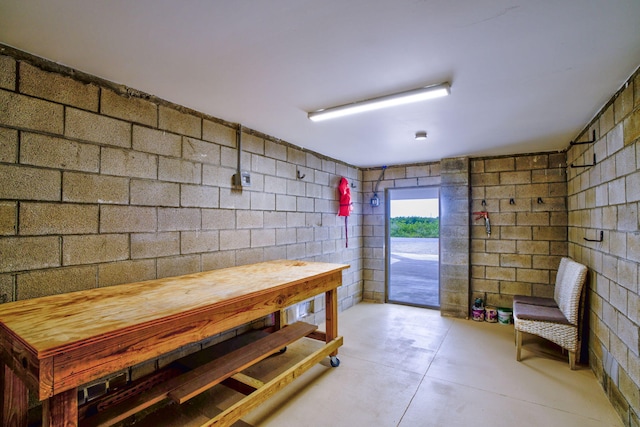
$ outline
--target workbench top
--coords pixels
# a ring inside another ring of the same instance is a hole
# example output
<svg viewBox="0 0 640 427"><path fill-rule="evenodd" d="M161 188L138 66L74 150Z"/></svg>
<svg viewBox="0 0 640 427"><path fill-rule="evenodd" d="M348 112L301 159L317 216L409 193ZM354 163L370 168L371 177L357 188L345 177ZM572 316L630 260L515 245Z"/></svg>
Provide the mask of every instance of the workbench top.
<svg viewBox="0 0 640 427"><path fill-rule="evenodd" d="M206 309L214 308L218 304L225 304L276 289L283 288L346 269L349 265L315 262L278 260L166 278L81 291L7 303L0 305L0 332L19 340L39 359L62 353L67 348L78 342L86 344L94 340L109 338L125 332L130 333L136 329L164 319L174 319Z"/></svg>

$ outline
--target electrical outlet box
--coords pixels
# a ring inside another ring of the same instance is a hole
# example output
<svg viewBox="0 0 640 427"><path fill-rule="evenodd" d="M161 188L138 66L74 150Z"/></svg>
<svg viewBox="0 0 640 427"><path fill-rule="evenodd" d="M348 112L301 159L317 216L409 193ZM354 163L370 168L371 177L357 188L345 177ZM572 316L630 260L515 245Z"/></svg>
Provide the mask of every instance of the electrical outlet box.
<svg viewBox="0 0 640 427"><path fill-rule="evenodd" d="M241 171L241 172L234 174L234 185L236 186L243 187L247 187L251 185L251 178L249 172L245 171Z"/></svg>

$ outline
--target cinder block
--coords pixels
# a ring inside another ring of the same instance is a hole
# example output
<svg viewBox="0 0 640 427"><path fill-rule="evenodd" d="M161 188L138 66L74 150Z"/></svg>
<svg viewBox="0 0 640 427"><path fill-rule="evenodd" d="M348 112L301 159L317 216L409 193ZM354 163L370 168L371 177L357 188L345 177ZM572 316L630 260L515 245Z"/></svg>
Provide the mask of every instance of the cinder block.
<svg viewBox="0 0 640 427"><path fill-rule="evenodd" d="M251 248L270 246L274 245L276 240L275 235L275 229L252 229L250 238L251 240Z"/></svg>
<svg viewBox="0 0 640 427"><path fill-rule="evenodd" d="M532 170L531 173L532 183L549 183L554 182L561 183L565 186L567 185L566 178L566 174L564 170L559 168L553 169L544 169ZM534 195L537 197L543 195Z"/></svg>
<svg viewBox="0 0 640 427"><path fill-rule="evenodd" d="M156 127L158 122L158 106L151 102L141 98L133 96L126 96L118 94L104 87L101 92L100 103L100 112L105 115L121 119L130 122L139 123L153 127Z"/></svg>
<svg viewBox="0 0 640 427"><path fill-rule="evenodd" d="M0 55L0 88L7 89L12 91L15 90L16 74L16 62L14 58L4 55Z"/></svg>
<svg viewBox="0 0 640 427"><path fill-rule="evenodd" d="M20 204L20 215L19 234L24 235L65 234L86 234L98 232L98 205L46 203L34 203L24 202Z"/></svg>
<svg viewBox="0 0 640 427"><path fill-rule="evenodd" d="M147 260L123 261L98 265L98 286L103 287L127 283L131 283L155 279L156 271L155 260L150 259Z"/></svg>
<svg viewBox="0 0 640 427"><path fill-rule="evenodd" d="M318 212L325 212L329 210L325 208L324 201L310 197L296 197L296 208L293 210L297 210L299 212L308 212L310 213L316 211L316 200L317 202L317 208Z"/></svg>
<svg viewBox="0 0 640 427"><path fill-rule="evenodd" d="M242 137L242 148L243 152L258 154L262 156L264 153L264 140L258 136L250 134L243 132Z"/></svg>
<svg viewBox="0 0 640 427"><path fill-rule="evenodd" d="M550 214L547 212L517 212L516 215L516 223L518 226L537 225L550 225Z"/></svg>
<svg viewBox="0 0 640 427"><path fill-rule="evenodd" d="M620 123L633 109L634 105L634 89L633 84L629 84L619 95L614 101L614 119L616 124Z"/></svg>
<svg viewBox="0 0 640 427"><path fill-rule="evenodd" d="M10 274L0 274L0 300L2 303L7 302L16 301L14 289L15 288L14 283L14 275Z"/></svg>
<svg viewBox="0 0 640 427"><path fill-rule="evenodd" d="M57 73L44 71L26 62L22 61L20 64L20 92L29 95L63 104L72 106L86 110L97 112L98 106L99 88L92 84L87 84L62 75Z"/></svg>
<svg viewBox="0 0 640 427"><path fill-rule="evenodd" d="M526 269L522 268L518 268L516 271L516 280L522 282L533 283L537 283L550 284L549 270Z"/></svg>
<svg viewBox="0 0 640 427"><path fill-rule="evenodd" d="M17 202L0 202L0 235L8 236L9 235L15 235L17 230L17 225L16 221L17 217Z"/></svg>
<svg viewBox="0 0 640 427"><path fill-rule="evenodd" d="M277 194L276 197L276 211L296 211L296 196L290 196Z"/></svg>
<svg viewBox="0 0 640 427"><path fill-rule="evenodd" d="M561 256L555 255L534 255L532 258L532 268L536 269L540 269L553 270L554 272L550 277L552 279L551 282L554 282L555 278L555 273L558 267L560 262Z"/></svg>
<svg viewBox="0 0 640 427"><path fill-rule="evenodd" d="M188 274L195 273L200 271L200 255L188 255L190 256L185 256L166 258L160 258L157 262L158 278L178 276Z"/></svg>
<svg viewBox="0 0 640 427"><path fill-rule="evenodd" d="M306 166L306 156L304 152L298 149L291 147L287 147L287 161L291 164L302 166Z"/></svg>
<svg viewBox="0 0 640 427"><path fill-rule="evenodd" d="M545 169L549 167L548 156L549 155L544 154L540 155L535 155L515 156L515 164L516 170L534 170Z"/></svg>
<svg viewBox="0 0 640 427"><path fill-rule="evenodd" d="M250 201L250 208L253 210L275 210L275 194L251 192Z"/></svg>
<svg viewBox="0 0 640 427"><path fill-rule="evenodd" d="M181 233L181 254L201 253L219 251L219 233L216 229L215 231L190 231Z"/></svg>
<svg viewBox="0 0 640 427"><path fill-rule="evenodd" d="M492 173L475 173L471 175L471 182L472 188L485 185L500 185L500 172L494 172Z"/></svg>
<svg viewBox="0 0 640 427"><path fill-rule="evenodd" d="M262 156L264 155L259 155L253 154L251 157L251 170L262 174L276 176L276 161L273 159Z"/></svg>
<svg viewBox="0 0 640 427"><path fill-rule="evenodd" d="M63 189L62 200L66 202L94 203L109 204L125 204L129 202L129 180L125 178L105 176L93 174L71 172L63 174Z"/></svg>
<svg viewBox="0 0 640 427"><path fill-rule="evenodd" d="M220 250L226 250L247 248L250 247L250 230L220 230Z"/></svg>
<svg viewBox="0 0 640 427"><path fill-rule="evenodd" d="M599 118L600 130L600 135L603 135L610 131L615 125L614 112L614 105L610 104L602 113Z"/></svg>
<svg viewBox="0 0 640 427"><path fill-rule="evenodd" d="M499 265L503 267L529 268L533 267L532 266L532 259L531 255L515 254L500 254L500 261Z"/></svg>
<svg viewBox="0 0 640 427"><path fill-rule="evenodd" d="M159 116L158 125L159 129L162 129L182 135L189 136L197 138L201 138L202 134L202 119L193 115L181 112L173 108L160 105L159 108Z"/></svg>
<svg viewBox="0 0 640 427"><path fill-rule="evenodd" d="M123 121L73 108L67 108L65 118L65 136L110 146L131 147L131 124Z"/></svg>
<svg viewBox="0 0 640 427"><path fill-rule="evenodd" d="M101 147L100 170L102 174L122 176L138 178L146 178L153 179L157 178L157 156L141 152L129 150L109 148L110 147Z"/></svg>
<svg viewBox="0 0 640 427"><path fill-rule="evenodd" d="M235 229L236 225L235 221L236 215L236 211L231 209L202 209L202 229Z"/></svg>
<svg viewBox="0 0 640 427"><path fill-rule="evenodd" d="M219 204L219 190L217 187L213 187L196 185L183 185L181 187L180 199L181 197L180 206L186 207L216 208Z"/></svg>
<svg viewBox="0 0 640 427"><path fill-rule="evenodd" d="M486 159L484 162L484 168L485 172L490 172L515 171L515 161L514 157L506 157L502 158Z"/></svg>
<svg viewBox="0 0 640 427"><path fill-rule="evenodd" d="M182 158L195 162L210 164L219 165L221 161L221 150L219 145L209 142L187 137L183 137L182 150Z"/></svg>
<svg viewBox="0 0 640 427"><path fill-rule="evenodd" d="M0 125L6 125L6 126L46 132L54 134L62 134L64 129L64 106L43 100L37 99L7 91L0 90Z"/></svg>
<svg viewBox="0 0 640 427"><path fill-rule="evenodd" d="M488 200L487 203L494 203L496 202L490 199L516 198L515 190L517 186L511 185L492 185L485 187L485 198Z"/></svg>
<svg viewBox="0 0 640 427"><path fill-rule="evenodd" d="M61 173L58 171L27 167L15 165L4 165L0 164L0 182L5 183L11 183L11 185L0 185L0 199L39 200L55 201L60 199L61 185Z"/></svg>
<svg viewBox="0 0 640 427"><path fill-rule="evenodd" d="M631 144L635 141L640 137L640 108L638 108L624 120L624 145L626 146Z"/></svg>
<svg viewBox="0 0 640 427"><path fill-rule="evenodd" d="M83 267L62 268L39 271L35 271L17 275L16 279L17 299L21 300L84 290L96 288L97 266L81 266Z"/></svg>
<svg viewBox="0 0 640 427"><path fill-rule="evenodd" d="M489 266L485 268L485 278L488 279L498 280L515 281L516 279L516 271L520 271L516 268L498 267Z"/></svg>
<svg viewBox="0 0 640 427"><path fill-rule="evenodd" d="M236 170L238 161L237 158L237 150L235 149L222 146L221 149L221 166L232 168ZM243 151L241 158L242 162L242 169L247 169L250 164L251 157L251 153L247 153Z"/></svg>
<svg viewBox="0 0 640 427"><path fill-rule="evenodd" d="M203 164L202 169L202 184L207 185L230 189L233 183L233 176L236 172L236 169L214 165Z"/></svg>
<svg viewBox="0 0 640 427"><path fill-rule="evenodd" d="M225 209L249 209L251 202L251 193L248 191L239 191L235 189L224 188L220 188L220 208Z"/></svg>
<svg viewBox="0 0 640 427"><path fill-rule="evenodd" d="M533 241L529 238L524 240L518 240L516 243L516 249L517 253L522 254L527 254L548 255L550 252L550 241Z"/></svg>
<svg viewBox="0 0 640 427"><path fill-rule="evenodd" d="M17 130L2 128L0 128L0 162L7 163L16 163L18 156L18 134Z"/></svg>
<svg viewBox="0 0 640 427"><path fill-rule="evenodd" d="M219 123L204 119L203 122L203 135L201 139L230 147L236 147L236 129L230 127Z"/></svg>
<svg viewBox="0 0 640 427"><path fill-rule="evenodd" d="M533 240L546 241L556 240L565 241L567 240L567 227L532 227L533 235Z"/></svg>
<svg viewBox="0 0 640 427"><path fill-rule="evenodd" d="M500 172L500 185L519 184L529 184L531 181L531 171L527 171L507 172Z"/></svg>
<svg viewBox="0 0 640 427"><path fill-rule="evenodd" d="M165 181L198 184L200 183L202 174L201 169L201 164L174 158L159 157L158 178Z"/></svg>
<svg viewBox="0 0 640 427"><path fill-rule="evenodd" d="M254 248L252 249L242 249L236 251L236 261L239 265L243 265L261 262L265 261L264 260L264 248Z"/></svg>
<svg viewBox="0 0 640 427"><path fill-rule="evenodd" d="M245 228L263 228L264 224L263 211L241 210L236 210L236 228L240 229Z"/></svg>
<svg viewBox="0 0 640 427"><path fill-rule="evenodd" d="M286 245L287 251L287 259L300 259L305 257L306 253L306 247L304 243L298 243L294 244ZM372 280L371 283L375 283ZM384 289L384 287L381 288Z"/></svg>
<svg viewBox="0 0 640 427"><path fill-rule="evenodd" d="M59 237L47 236L45 237L8 237L0 239L0 273L56 267L60 265L60 252Z"/></svg>
<svg viewBox="0 0 640 427"><path fill-rule="evenodd" d="M263 216L264 222L264 227L269 228L286 228L287 216L285 212L281 212L265 211Z"/></svg>
<svg viewBox="0 0 640 427"><path fill-rule="evenodd" d="M158 231L177 231L196 230L200 229L201 221L200 209L192 208L158 208Z"/></svg>
<svg viewBox="0 0 640 427"><path fill-rule="evenodd" d="M272 158L277 160L286 161L287 157L287 148L285 145L269 140L265 140L265 156Z"/></svg>
<svg viewBox="0 0 640 427"><path fill-rule="evenodd" d="M515 226L513 227L503 227L500 232L500 237L503 239L526 240L532 240L532 228L528 226ZM536 240L549 240L542 238L537 238ZM540 229L540 227L537 228Z"/></svg>
<svg viewBox="0 0 640 427"><path fill-rule="evenodd" d="M131 234L131 259L150 258L155 258L176 255L180 254L180 234L177 232L166 232L162 233L139 233Z"/></svg>
<svg viewBox="0 0 640 427"><path fill-rule="evenodd" d="M99 235L64 236L62 243L62 255L63 265L68 265L89 264L103 262L109 262L127 259L129 255L129 242L128 235L124 234L107 234Z"/></svg>
<svg viewBox="0 0 640 427"><path fill-rule="evenodd" d="M286 194L287 188L287 179L271 176L264 176L264 186L267 191L278 194Z"/></svg>
<svg viewBox="0 0 640 427"><path fill-rule="evenodd" d="M492 253L516 253L516 241L512 240L496 240L490 239L486 241L486 251Z"/></svg>
<svg viewBox="0 0 640 427"><path fill-rule="evenodd" d="M176 207L180 205L180 185L176 183L159 182L152 180L141 180L133 179L130 184L131 198L131 204L147 206L166 206Z"/></svg>
<svg viewBox="0 0 640 427"><path fill-rule="evenodd" d="M296 243L297 239L297 234L295 228L277 228L276 231L276 245L286 245Z"/></svg>
<svg viewBox="0 0 640 427"><path fill-rule="evenodd" d="M134 150L150 153L176 157L180 157L181 153L181 137L178 135L159 130L133 125L132 146Z"/></svg>
<svg viewBox="0 0 640 427"><path fill-rule="evenodd" d="M146 232L152 232L156 230L157 216L155 207L122 206L112 205L103 205L100 209L100 233L124 233L131 232L135 233Z"/></svg>
<svg viewBox="0 0 640 427"><path fill-rule="evenodd" d="M89 172L99 172L99 158L100 150L98 146L76 142L70 140L25 132L22 135L20 147L20 163L59 169L70 170L75 170Z"/></svg>
<svg viewBox="0 0 640 427"><path fill-rule="evenodd" d="M499 288L500 289L499 293L502 295L532 295L532 288L531 283L506 281L501 281Z"/></svg>
<svg viewBox="0 0 640 427"><path fill-rule="evenodd" d="M236 264L235 257L236 251L217 251L215 252L202 254L202 265L203 271L213 270L235 266Z"/></svg>

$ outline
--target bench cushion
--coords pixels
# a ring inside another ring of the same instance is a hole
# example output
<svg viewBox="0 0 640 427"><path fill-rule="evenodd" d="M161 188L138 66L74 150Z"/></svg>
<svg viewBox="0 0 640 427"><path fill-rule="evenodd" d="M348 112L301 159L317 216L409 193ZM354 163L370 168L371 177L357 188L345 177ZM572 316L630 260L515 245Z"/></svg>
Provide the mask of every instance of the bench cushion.
<svg viewBox="0 0 640 427"><path fill-rule="evenodd" d="M539 321L562 324L571 324L563 314L558 307L541 306L529 304L521 304L514 304L514 315L517 319L522 320Z"/></svg>
<svg viewBox="0 0 640 427"><path fill-rule="evenodd" d="M542 306L553 307L559 307L553 298L541 297L528 296L520 295L515 295L513 299L513 304L526 304Z"/></svg>

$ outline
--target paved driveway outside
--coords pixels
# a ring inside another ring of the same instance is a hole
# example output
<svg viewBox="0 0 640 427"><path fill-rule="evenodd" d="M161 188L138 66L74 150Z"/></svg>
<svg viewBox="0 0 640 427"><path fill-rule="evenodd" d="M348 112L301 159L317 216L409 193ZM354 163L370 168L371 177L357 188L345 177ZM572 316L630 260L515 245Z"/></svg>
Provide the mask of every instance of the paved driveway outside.
<svg viewBox="0 0 640 427"><path fill-rule="evenodd" d="M390 272L388 298L390 302L404 303L432 307L439 307L439 238L391 238L390 247Z"/></svg>

